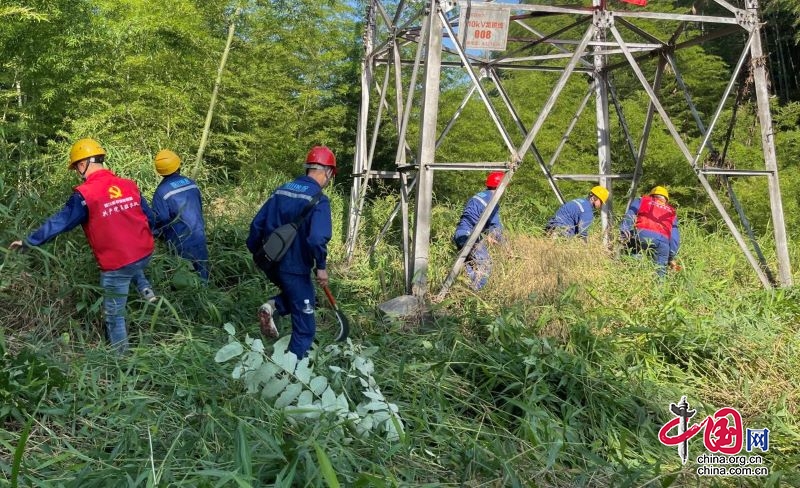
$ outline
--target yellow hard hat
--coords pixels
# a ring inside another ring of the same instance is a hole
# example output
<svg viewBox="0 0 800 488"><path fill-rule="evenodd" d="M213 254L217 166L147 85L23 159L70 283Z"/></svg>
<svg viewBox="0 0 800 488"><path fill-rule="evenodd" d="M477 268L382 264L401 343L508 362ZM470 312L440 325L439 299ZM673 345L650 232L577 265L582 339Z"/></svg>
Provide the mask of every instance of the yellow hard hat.
<svg viewBox="0 0 800 488"><path fill-rule="evenodd" d="M167 149L163 149L156 154L154 162L156 170L159 175L166 176L173 173L179 169L181 162L180 157L174 152Z"/></svg>
<svg viewBox="0 0 800 488"><path fill-rule="evenodd" d="M669 200L669 194L666 188L662 186L655 186L650 192L650 196L656 195L660 195L664 197L668 200Z"/></svg>
<svg viewBox="0 0 800 488"><path fill-rule="evenodd" d="M590 193L597 197L603 205L607 200L609 195L609 191L605 188L601 186L595 186L591 189Z"/></svg>
<svg viewBox="0 0 800 488"><path fill-rule="evenodd" d="M106 151L101 147L97 141L89 138L85 138L79 140L72 145L70 152L68 166L70 170L75 163L84 159L94 156L106 156Z"/></svg>

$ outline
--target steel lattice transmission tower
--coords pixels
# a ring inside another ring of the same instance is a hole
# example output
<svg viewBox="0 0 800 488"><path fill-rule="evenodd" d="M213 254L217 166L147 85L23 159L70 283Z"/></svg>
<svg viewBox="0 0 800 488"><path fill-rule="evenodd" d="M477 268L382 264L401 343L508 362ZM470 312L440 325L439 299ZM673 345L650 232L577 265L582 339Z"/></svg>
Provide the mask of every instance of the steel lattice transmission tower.
<svg viewBox="0 0 800 488"><path fill-rule="evenodd" d="M630 181L626 205L635 197L647 160L647 147L655 120L660 120L765 287L792 283L777 167L767 79L757 0L745 0L740 8L724 0L698 1L685 13L659 11L658 3L643 8L597 0L582 6L530 2L526 4L470 1L389 1L371 0L367 6L361 81L361 104L358 122L347 243L348 258L354 253L370 180L380 178L399 182L399 201L377 239L381 239L398 213L401 219L406 288L420 299L427 294L433 177L437 170L503 170L506 174L438 293L441 297L448 291L481 229L524 159L538 166L560 203L564 201L559 185L562 180L594 182L610 189L612 181ZM710 136L719 133L720 117L738 83L744 78L741 73L749 74L754 89L763 151L763 167L729 169L708 164L720 155ZM704 122L691 97L676 60L676 52L732 35L732 43L744 39L743 48L713 115ZM437 150L470 100L479 97L496 129L497 140L508 150L504 161L444 161L437 158ZM728 179L736 177L766 177L776 248L777 278L770 270ZM593 97L597 139L597 169L583 174L558 174L553 171L573 127ZM555 151L545 160L535 142L571 77L578 74L589 79L588 89ZM503 86L506 72L551 72L558 76L534 120L523 120L520 114L528 101L512 98ZM634 139L609 74L623 69L638 82L650 103L639 138ZM701 137L699 144L681 135L666 108L660 90L664 76L674 76ZM444 125L440 123L441 74L446 70L458 70L468 82L463 101ZM614 109L634 165L628 172L611 173L610 110ZM395 166L392 170L375 171L372 166L380 131L388 125L393 125ZM719 178L741 222L735 223L708 178ZM600 214L605 237L609 237L613 196ZM557 19L558 29L543 33L542 18ZM520 34L499 44L498 37L507 36L510 27ZM646 66L655 66L649 80L645 73ZM419 135L413 140L408 136L412 126Z"/></svg>

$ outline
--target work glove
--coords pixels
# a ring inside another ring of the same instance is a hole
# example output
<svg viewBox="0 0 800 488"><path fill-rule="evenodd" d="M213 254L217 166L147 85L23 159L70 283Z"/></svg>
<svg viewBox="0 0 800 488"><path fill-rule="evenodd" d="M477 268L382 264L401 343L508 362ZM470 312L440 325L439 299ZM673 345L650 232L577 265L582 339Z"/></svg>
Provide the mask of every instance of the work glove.
<svg viewBox="0 0 800 488"><path fill-rule="evenodd" d="M674 259L669 261L669 268L672 270L677 272L682 270L682 268Z"/></svg>

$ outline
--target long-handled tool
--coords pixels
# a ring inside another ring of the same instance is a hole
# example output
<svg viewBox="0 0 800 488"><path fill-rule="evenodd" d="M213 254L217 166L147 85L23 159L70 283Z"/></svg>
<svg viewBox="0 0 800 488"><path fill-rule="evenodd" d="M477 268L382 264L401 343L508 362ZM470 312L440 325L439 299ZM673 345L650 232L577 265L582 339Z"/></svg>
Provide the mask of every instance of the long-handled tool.
<svg viewBox="0 0 800 488"><path fill-rule="evenodd" d="M339 324L339 331L335 338L335 341L342 341L346 340L349 334L349 322L346 316L340 311L334 298L328 286L326 285L322 287L329 302L334 311L336 317Z"/></svg>

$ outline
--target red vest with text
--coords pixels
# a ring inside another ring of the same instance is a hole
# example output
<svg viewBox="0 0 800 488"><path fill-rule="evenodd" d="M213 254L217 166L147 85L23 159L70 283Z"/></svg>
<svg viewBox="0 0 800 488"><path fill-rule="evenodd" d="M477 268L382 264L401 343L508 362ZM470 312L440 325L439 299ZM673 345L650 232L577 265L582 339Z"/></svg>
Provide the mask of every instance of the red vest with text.
<svg viewBox="0 0 800 488"><path fill-rule="evenodd" d="M101 271L113 271L140 260L152 254L154 247L154 242L147 217L141 207L141 195L137 186L133 181L116 176L110 170L104 169L90 174L85 182L75 188L83 197L87 206L88 216L87 222L82 226Z"/></svg>
<svg viewBox="0 0 800 488"><path fill-rule="evenodd" d="M671 230L676 217L676 213L673 207L651 196L643 196L640 205L636 218L635 227L639 230L646 230L655 232L664 236L669 239L671 235Z"/></svg>

